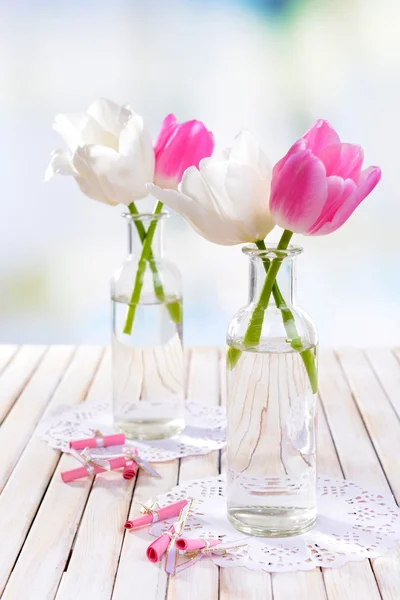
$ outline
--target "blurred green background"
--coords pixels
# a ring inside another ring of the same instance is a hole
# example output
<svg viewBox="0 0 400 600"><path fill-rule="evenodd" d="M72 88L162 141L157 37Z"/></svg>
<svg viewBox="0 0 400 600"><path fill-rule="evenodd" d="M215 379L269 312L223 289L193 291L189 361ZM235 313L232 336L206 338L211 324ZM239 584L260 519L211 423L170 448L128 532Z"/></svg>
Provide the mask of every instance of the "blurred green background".
<svg viewBox="0 0 400 600"><path fill-rule="evenodd" d="M241 128L251 129L274 163L317 117L329 119L344 140L364 145L366 163L382 166L383 181L341 230L328 237L294 239L306 248L299 265L299 300L317 322L322 344L384 345L400 342L400 283L398 237L400 209L398 184L400 124L400 3L396 0L220 0L132 0L55 2L18 0L2 6L2 34L0 38L2 191L0 203L0 342L109 343L109 276L125 256L126 232L120 209L97 204L84 196L72 179L58 177L47 185L42 182L50 151L61 143L51 128L54 113L81 111L101 95L131 106L145 117L154 136L167 112L174 112L179 120L202 119L215 134L218 149L227 146ZM214 246L195 235L176 214L168 223L167 252L183 272L185 288L185 336L187 344L223 344L229 318L247 298L247 260L238 249Z"/></svg>

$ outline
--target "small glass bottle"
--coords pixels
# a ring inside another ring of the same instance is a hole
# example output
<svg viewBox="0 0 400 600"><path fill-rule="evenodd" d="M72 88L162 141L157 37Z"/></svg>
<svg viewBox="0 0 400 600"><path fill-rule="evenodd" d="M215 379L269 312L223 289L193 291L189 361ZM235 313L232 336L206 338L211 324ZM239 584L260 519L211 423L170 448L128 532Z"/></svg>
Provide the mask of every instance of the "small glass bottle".
<svg viewBox="0 0 400 600"><path fill-rule="evenodd" d="M180 274L175 266L163 258L162 235L163 222L169 213L163 212L157 215L149 214L124 214L128 227L129 254L111 280L112 318L112 353L113 409L115 426L131 439L161 439L179 434L184 429L184 359L182 341L182 299ZM155 227L151 248L145 260L142 255L144 240L150 226Z"/></svg>
<svg viewBox="0 0 400 600"><path fill-rule="evenodd" d="M317 337L316 330L309 316L296 306L294 294L295 281L294 268L295 259L303 250L299 247L290 247L286 250L278 250L275 244L262 250L250 245L242 250L250 259L249 304L238 311L229 325L227 340L228 347L227 374L227 504L229 521L239 530L249 534L270 537L282 537L303 533L312 527L316 519L316 461ZM265 288L266 273L272 265L279 266L276 282L266 306L260 307L260 299ZM254 314L258 316L259 340L249 344L246 332Z"/></svg>

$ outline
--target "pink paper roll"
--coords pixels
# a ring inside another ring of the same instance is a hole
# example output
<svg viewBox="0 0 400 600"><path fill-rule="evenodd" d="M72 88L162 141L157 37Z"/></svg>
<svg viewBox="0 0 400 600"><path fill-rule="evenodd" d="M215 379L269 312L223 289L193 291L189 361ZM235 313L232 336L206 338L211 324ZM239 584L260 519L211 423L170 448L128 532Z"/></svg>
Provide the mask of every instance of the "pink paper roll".
<svg viewBox="0 0 400 600"><path fill-rule="evenodd" d="M182 500L175 503L156 509L157 516L152 514L145 514L135 519L127 521L124 526L127 529L137 529L148 525L154 522L160 521L179 516L181 510L188 504L188 500Z"/></svg>
<svg viewBox="0 0 400 600"><path fill-rule="evenodd" d="M108 446L121 445L125 444L125 434L114 434L110 435L100 436L81 440L71 441L70 440L69 447L79 450L87 448L108 447Z"/></svg>
<svg viewBox="0 0 400 600"><path fill-rule="evenodd" d="M70 482L75 480L81 478L88 476L88 470L83 466L78 468L67 471L61 473L62 480L65 482ZM126 463L125 457L116 457L118 458L109 459L110 469L112 470L120 468L125 467ZM106 469L103 469L94 465L93 468L96 474L106 472Z"/></svg>
<svg viewBox="0 0 400 600"><path fill-rule="evenodd" d="M123 478L127 480L129 480L135 477L137 472L137 466L135 462L131 461L128 461L123 470Z"/></svg>
<svg viewBox="0 0 400 600"><path fill-rule="evenodd" d="M158 538L148 547L146 551L146 555L149 561L154 563L159 561L163 555L166 551L171 541L171 536L164 534ZM169 532L174 533L174 526L172 525L168 530Z"/></svg>
<svg viewBox="0 0 400 600"><path fill-rule="evenodd" d="M187 551L201 550L206 547L206 540L202 539L193 539L181 537L177 539L176 544L178 550ZM219 540L208 539L209 548L215 546L221 543Z"/></svg>

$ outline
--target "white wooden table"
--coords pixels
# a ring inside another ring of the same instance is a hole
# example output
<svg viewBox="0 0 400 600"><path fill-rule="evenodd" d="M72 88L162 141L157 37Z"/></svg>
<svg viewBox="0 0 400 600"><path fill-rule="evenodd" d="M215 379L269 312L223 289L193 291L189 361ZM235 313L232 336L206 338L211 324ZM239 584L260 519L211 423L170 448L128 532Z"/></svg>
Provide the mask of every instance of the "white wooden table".
<svg viewBox="0 0 400 600"><path fill-rule="evenodd" d="M125 535L122 526L128 515L138 514L138 503L165 491L178 483L196 477L217 475L224 464L224 455L216 451L201 457L187 458L157 465L163 479L157 480L140 471L137 481L126 482L115 472L97 476L94 482L88 478L69 485L62 483L59 472L76 465L72 458L52 449L32 434L41 416L64 404L76 404L88 398L101 400L110 393L110 353L98 347L34 346L0 346L0 595L3 600L179 600L243 600L351 600L400 599L400 554L399 549L374 560L348 564L340 569L327 569L281 574L248 571L244 568L219 569L209 561L201 561L169 581L161 565L151 564L143 557L150 538L145 530ZM320 351L319 472L333 476L346 477L366 486L373 486L385 492L391 491L400 502L400 353L387 349L366 351L347 349ZM189 350L188 394L211 404L224 402L223 354L214 347Z"/></svg>

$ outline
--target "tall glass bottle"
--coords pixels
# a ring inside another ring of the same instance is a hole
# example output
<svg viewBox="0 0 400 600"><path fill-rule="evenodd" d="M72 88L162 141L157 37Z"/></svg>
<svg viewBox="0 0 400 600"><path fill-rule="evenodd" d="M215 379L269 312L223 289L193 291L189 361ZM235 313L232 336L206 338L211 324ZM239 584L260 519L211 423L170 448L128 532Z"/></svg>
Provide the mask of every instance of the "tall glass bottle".
<svg viewBox="0 0 400 600"><path fill-rule="evenodd" d="M316 369L317 337L316 330L309 316L295 304L295 259L303 250L297 246L285 250L278 250L276 246L268 246L264 251L250 245L242 250L250 259L249 304L238 311L231 322L228 330L227 399L227 452L228 464L227 493L228 515L231 522L237 529L253 535L279 537L303 533L313 526L316 516ZM278 276L267 305L259 307L265 289L266 273L272 266L279 266ZM247 334L250 321L258 328L257 341Z"/></svg>
<svg viewBox="0 0 400 600"><path fill-rule="evenodd" d="M113 277L111 283L112 315L112 352L113 408L115 426L132 439L160 439L178 434L184 429L184 362L182 342L182 299L180 274L175 266L163 258L162 232L164 219L169 215L165 212L160 214L124 214L128 228L128 255ZM143 242L150 227L154 228L154 236L148 256L143 260Z"/></svg>

